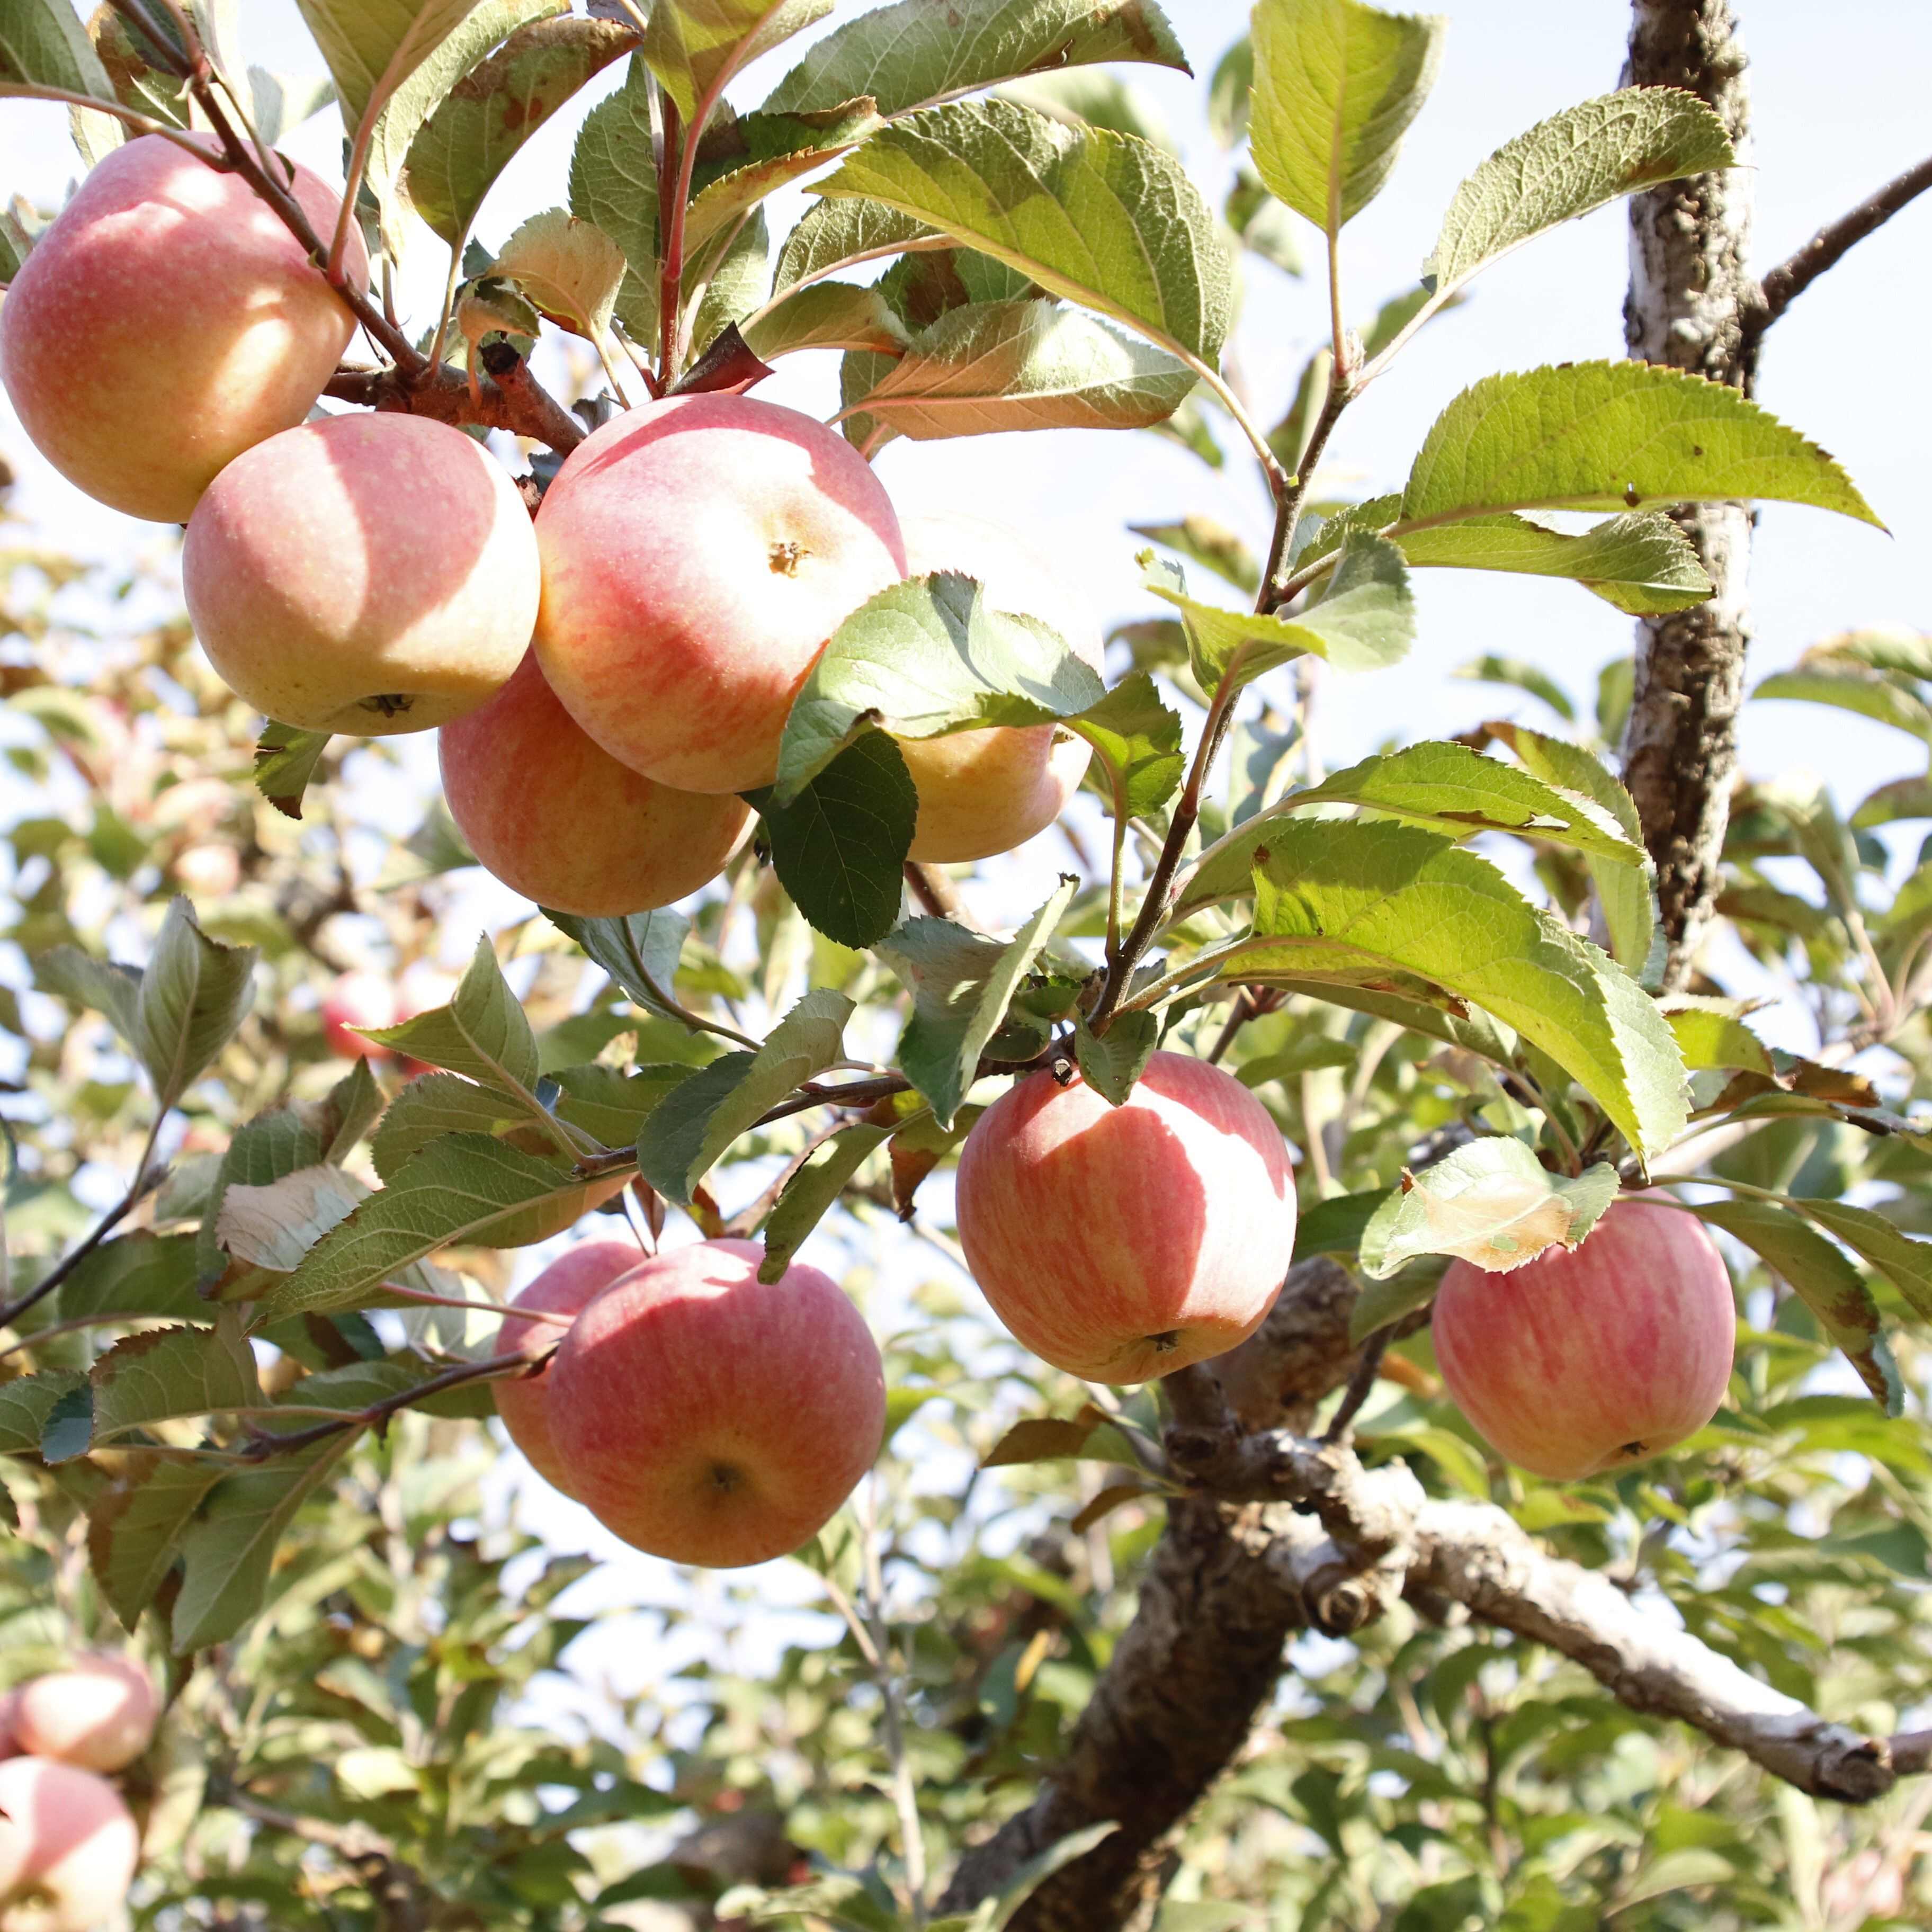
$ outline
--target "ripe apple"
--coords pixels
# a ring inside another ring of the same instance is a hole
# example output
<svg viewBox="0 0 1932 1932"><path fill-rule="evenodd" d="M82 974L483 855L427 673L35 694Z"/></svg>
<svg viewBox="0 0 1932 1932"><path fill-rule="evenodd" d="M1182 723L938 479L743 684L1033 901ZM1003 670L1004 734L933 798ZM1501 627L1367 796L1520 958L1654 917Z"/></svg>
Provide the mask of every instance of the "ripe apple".
<svg viewBox="0 0 1932 1932"><path fill-rule="evenodd" d="M30 439L57 470L94 498L129 514L158 520L185 522L217 473L246 449L302 422L346 350L356 326L351 311L280 220L238 176L210 166L164 137L148 135L129 141L101 160L35 245L0 305L0 375ZM339 199L318 177L296 166L291 191L322 238L334 229ZM359 233L352 226L346 266L356 287L367 288L369 266Z"/></svg>
<svg viewBox="0 0 1932 1932"><path fill-rule="evenodd" d="M634 1241L607 1241L580 1244L548 1265L514 1298L511 1306L575 1316L593 1298L645 1259ZM536 1470L555 1488L567 1495L574 1493L563 1462L553 1444L549 1412L550 1393L555 1378L554 1361L536 1376L492 1382L497 1412L513 1442ZM556 1325L511 1317L505 1319L494 1352L499 1355L541 1352L561 1341L568 1330Z"/></svg>
<svg viewBox="0 0 1932 1932"><path fill-rule="evenodd" d="M430 420L394 412L356 412L306 424L262 442L230 464L208 490L189 523L182 557L184 598L203 649L218 673L245 700L274 719L302 728L368 736L433 729L484 704L507 683L530 644L540 590L538 556L527 510L504 468L463 432Z"/></svg>
<svg viewBox="0 0 1932 1932"><path fill-rule="evenodd" d="M640 1265L588 1304L569 1330L550 1368L550 1417L554 1444L581 1501L612 1531L634 1546L676 1562L726 1568L758 1563L796 1550L831 1518L874 1461L883 1437L886 1399L882 1362L865 1322L836 1282L814 1268L794 1264L776 1285L758 1281L763 1250L752 1242L719 1239L676 1250Z"/></svg>
<svg viewBox="0 0 1932 1932"><path fill-rule="evenodd" d="M922 862L961 862L1009 851L1052 824L1078 788L1091 756L1088 743L1062 727L990 728L899 743L920 798L910 858ZM1104 644L1096 618L1067 577L1016 533L976 516L955 514L908 519L903 524L908 575L952 571L979 580L991 608L1039 618L1058 632L1077 656L1099 671L1104 661Z"/></svg>
<svg viewBox="0 0 1932 1932"><path fill-rule="evenodd" d="M398 1024L401 1017L395 986L388 976L371 971L354 971L338 975L324 996L321 1006L325 1040L331 1052L340 1058L379 1058L386 1051L353 1029L383 1029Z"/></svg>
<svg viewBox="0 0 1932 1932"><path fill-rule="evenodd" d="M722 872L748 824L750 809L734 796L682 792L658 784L613 758L578 726L551 690L532 651L502 690L486 705L441 729L438 748L445 796L452 817L484 866L504 884L538 904L586 916L622 916L668 905L695 891Z"/></svg>
<svg viewBox="0 0 1932 1932"><path fill-rule="evenodd" d="M94 1773L45 1759L22 1756L0 1762L0 1927L5 1932L94 1932L112 1921L131 1882L138 1862L140 1840L135 1822L113 1786Z"/></svg>
<svg viewBox="0 0 1932 1932"><path fill-rule="evenodd" d="M124 1768L148 1748L159 1713L158 1699L148 1673L132 1658L104 1653L88 1655L66 1670L42 1676L20 1687L12 1716L15 1737L22 1751L97 1772L113 1772Z"/></svg>
<svg viewBox="0 0 1932 1932"><path fill-rule="evenodd" d="M1435 1304L1431 1332L1446 1389L1479 1434L1506 1460L1552 1480L1574 1480L1648 1457L1678 1442L1708 1423L1724 1396L1732 1363L1736 1324L1734 1295L1724 1261L1700 1222L1676 1208L1634 1200L1614 1203L1576 1250L1549 1249L1515 1270L1493 1274L1458 1259L1446 1270Z"/></svg>
<svg viewBox="0 0 1932 1932"><path fill-rule="evenodd" d="M708 393L668 398L618 416L573 451L546 495L535 526L543 559L543 596L536 640L546 677L572 716L612 756L662 784L700 794L737 792L772 782L788 708L826 640L851 611L903 574L904 550L891 502L866 463L839 435L796 411L742 397Z"/></svg>
<svg viewBox="0 0 1932 1932"><path fill-rule="evenodd" d="M1297 1203L1287 1150L1272 1118L1240 1082L1205 1061L1157 1052L1124 1106L1115 1108L1076 1075L1065 1087L1044 1070L1017 1083L976 1120L960 1153L956 1196L957 1226L970 1268L997 1316L1022 1343L1044 1360L1084 1378L1124 1384L1157 1378L1234 1347L1259 1326L1280 1289L1292 1256Z"/></svg>

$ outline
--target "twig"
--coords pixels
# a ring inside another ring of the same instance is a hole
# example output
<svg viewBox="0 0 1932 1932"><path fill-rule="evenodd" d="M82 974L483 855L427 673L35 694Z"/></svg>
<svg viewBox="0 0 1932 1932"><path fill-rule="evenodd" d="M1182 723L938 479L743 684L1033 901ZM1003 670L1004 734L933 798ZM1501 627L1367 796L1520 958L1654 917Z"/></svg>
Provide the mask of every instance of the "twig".
<svg viewBox="0 0 1932 1932"><path fill-rule="evenodd" d="M1752 346L1810 285L1838 263L1850 249L1932 187L1932 156L1898 176L1846 214L1820 229L1786 260L1767 273L1760 284L1761 301L1745 316L1746 341Z"/></svg>
<svg viewBox="0 0 1932 1932"><path fill-rule="evenodd" d="M382 1427L393 1415L428 1397L476 1381L535 1373L549 1358L550 1351L539 1357L509 1354L479 1362L460 1364L409 1389L385 1398L346 1417L287 1434L269 1434L254 1438L240 1453L244 1461L260 1462L313 1445L346 1432Z"/></svg>
<svg viewBox="0 0 1932 1932"><path fill-rule="evenodd" d="M933 865L908 860L903 870L908 886L925 911L932 915L946 918L977 929L977 922L967 910L955 882L943 871Z"/></svg>
<svg viewBox="0 0 1932 1932"><path fill-rule="evenodd" d="M585 438L584 427L533 379L525 362L506 343L487 344L478 358L489 377L473 398L464 374L448 364L426 364L412 374L401 368L339 369L326 386L324 394L363 406L416 414L460 427L469 424L508 430L566 454Z"/></svg>
<svg viewBox="0 0 1932 1932"><path fill-rule="evenodd" d="M1325 1444L1336 1444L1346 1440L1351 1426L1372 1390L1392 1334L1386 1327L1372 1335L1364 1346L1360 1359L1351 1377L1341 1402L1321 1440Z"/></svg>
<svg viewBox="0 0 1932 1932"><path fill-rule="evenodd" d="M878 1475L876 1472L866 1487L863 1510L863 1556L866 1589L866 1607L872 1634L875 1675L883 1704L887 1756L892 1771L892 1796L900 1832L910 1924L915 1932L922 1932L926 1922L926 1895L928 1876L916 1792L906 1745L906 1716L903 1684L890 1642L884 1612L884 1594L877 1504Z"/></svg>

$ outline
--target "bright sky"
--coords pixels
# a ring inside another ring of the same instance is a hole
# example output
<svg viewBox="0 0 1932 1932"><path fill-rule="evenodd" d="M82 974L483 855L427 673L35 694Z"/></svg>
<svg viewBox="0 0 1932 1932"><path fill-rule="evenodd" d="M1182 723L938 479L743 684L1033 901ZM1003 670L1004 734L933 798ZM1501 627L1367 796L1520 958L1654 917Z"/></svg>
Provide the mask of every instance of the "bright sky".
<svg viewBox="0 0 1932 1932"><path fill-rule="evenodd" d="M1921 562L1932 531L1932 486L1922 458L1932 425L1922 347L1932 302L1932 198L1928 196L1803 298L1770 338L1761 400L1839 456L1892 531L1891 537L1818 512L1772 506L1764 512L1754 574L1754 676L1768 674L1832 631L1880 620L1932 626ZM1922 0L1868 0L1822 9L1810 0L1738 0L1753 62L1760 188L1757 262L1768 266L1924 152L1932 12ZM1616 85L1628 10L1621 0L1442 0L1452 22L1442 77L1388 189L1346 236L1347 308L1358 322L1414 280L1455 184L1498 144L1551 112ZM1205 512L1265 539L1257 488L1237 460L1220 478L1156 437L1066 433L890 447L879 470L904 510L975 508L1019 526L1084 580L1108 620L1157 614L1139 595L1126 524ZM1479 278L1468 304L1434 326L1348 418L1333 454L1342 480L1364 494L1397 484L1434 415L1463 386L1490 372L1622 353L1624 217L1615 208L1544 239ZM1490 650L1532 659L1587 699L1600 664L1629 649L1629 622L1574 586L1436 571L1418 574L1421 634L1412 665L1395 675L1328 683L1319 728L1330 764L1360 757L1387 738L1445 734L1487 716L1538 714L1520 694L1445 682L1451 667ZM1746 764L1761 775L1798 764L1821 770L1847 801L1923 762L1901 736L1838 712L1780 704L1747 714ZM1324 292L1254 263L1239 352L1243 376L1270 422L1326 328ZM0 447L23 472L21 507L76 548L109 555L166 536L92 506L34 461L10 415L0 417ZM0 107L0 157L10 190L50 202L76 170L62 111L13 100ZM523 216L560 200L575 114L544 130L516 161L484 213L482 233L499 242ZM1200 85L1154 70L1130 70L1162 107L1194 170L1218 200L1228 164L1205 133ZM284 70L314 67L291 0L245 0L248 58ZM1202 80L1244 22L1238 0L1172 0L1170 10ZM797 358L766 393L826 415L836 406L836 358ZM664 1567L632 1558L599 1573L598 1592L641 1602L675 1588ZM676 1660L659 1648L646 1664L614 1644L576 1658L592 1679L607 1668L628 1688ZM1061 854L1045 839L1018 860L1015 902L1036 904ZM578 1511L556 1504L542 1516L559 1542L617 1553ZM303 160L328 170L338 159L339 128L325 116L290 144ZM424 232L405 286L440 286L437 244ZM740 98L754 104L796 46L755 70ZM696 1587L722 1624L728 1586L714 1577ZM757 1573L760 1602L796 1593ZM778 212L780 228L804 203L794 195Z"/></svg>

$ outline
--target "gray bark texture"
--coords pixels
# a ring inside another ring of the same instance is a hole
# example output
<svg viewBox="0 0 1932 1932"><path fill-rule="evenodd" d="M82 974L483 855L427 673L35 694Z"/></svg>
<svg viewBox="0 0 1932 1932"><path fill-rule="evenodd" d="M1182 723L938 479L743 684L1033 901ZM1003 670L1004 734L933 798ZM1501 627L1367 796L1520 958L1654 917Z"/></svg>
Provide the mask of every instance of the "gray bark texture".
<svg viewBox="0 0 1932 1932"><path fill-rule="evenodd" d="M1654 863L1666 956L1664 985L1674 990L1686 981L1719 892L1720 857L1736 762L1736 733L1750 634L1746 590L1752 518L1743 505L1706 504L1673 512L1715 587L1711 599L1684 611L1638 619L1635 690L1624 741L1624 771ZM1748 267L1754 174L1748 163L1749 103L1744 54L1729 0L1635 0L1624 85L1676 86L1697 94L1720 116L1744 166L1662 185L1630 201L1630 276L1624 318L1630 356L1748 391L1756 339L1750 322L1762 298Z"/></svg>

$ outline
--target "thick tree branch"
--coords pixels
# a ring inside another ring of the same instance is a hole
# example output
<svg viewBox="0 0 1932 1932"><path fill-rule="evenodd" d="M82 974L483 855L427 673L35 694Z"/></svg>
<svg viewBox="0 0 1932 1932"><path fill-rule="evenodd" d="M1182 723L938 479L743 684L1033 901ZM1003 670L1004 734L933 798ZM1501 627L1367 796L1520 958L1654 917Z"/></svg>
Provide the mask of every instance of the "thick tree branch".
<svg viewBox="0 0 1932 1932"><path fill-rule="evenodd" d="M1664 986L1674 989L1685 982L1718 895L1748 635L1745 587L1751 520L1742 504L1702 504L1672 512L1714 586L1710 599L1687 610L1639 619L1634 696L1624 740L1624 771L1654 861L1667 952ZM1634 0L1625 86L1671 86L1695 93L1718 114L1745 165L1664 185L1632 198L1630 280L1624 310L1629 354L1738 388L1748 387L1744 319L1758 298L1748 263L1754 173L1748 164L1749 107L1744 52L1728 0Z"/></svg>

